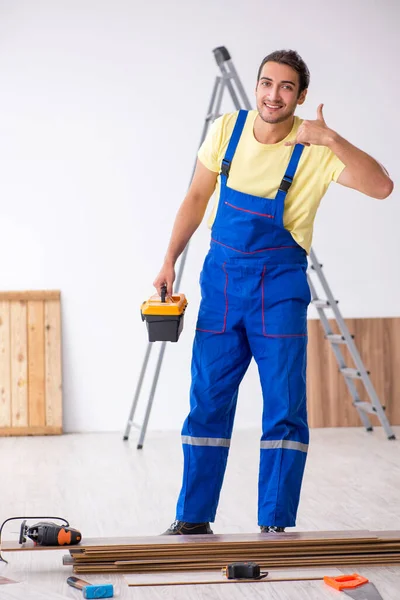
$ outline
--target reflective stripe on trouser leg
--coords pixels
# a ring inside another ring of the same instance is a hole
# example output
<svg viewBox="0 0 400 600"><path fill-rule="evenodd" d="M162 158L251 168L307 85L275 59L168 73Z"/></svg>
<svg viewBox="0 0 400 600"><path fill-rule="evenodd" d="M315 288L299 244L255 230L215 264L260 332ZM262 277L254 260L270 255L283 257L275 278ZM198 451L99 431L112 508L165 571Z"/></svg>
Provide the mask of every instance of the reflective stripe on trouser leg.
<svg viewBox="0 0 400 600"><path fill-rule="evenodd" d="M194 343L192 361L191 410L182 428L182 436L184 460L184 469L182 487L178 500L176 518L188 522L210 522L214 521L225 471L237 401L238 387L248 367L251 357L250 351L244 330L236 325L234 330L230 329L230 323L234 323L235 312L233 301L230 307L230 317L225 332L221 335L197 330ZM206 329L218 329L219 323L211 323Z"/></svg>
<svg viewBox="0 0 400 600"><path fill-rule="evenodd" d="M307 308L310 296L304 264L283 264L267 267L263 272L259 286L258 301L252 303L246 316L246 327L250 346L258 366L263 395L262 437L260 455L258 519L260 525L272 525L284 527L294 526L296 517L309 439L306 406Z"/></svg>
<svg viewBox="0 0 400 600"><path fill-rule="evenodd" d="M177 519L191 523L210 522L214 521L226 467L229 449L229 445L200 445L188 444L183 441L184 469L182 488L178 499L176 517ZM232 401L236 403L236 396ZM186 436L182 436L184 440Z"/></svg>
<svg viewBox="0 0 400 600"><path fill-rule="evenodd" d="M259 503L259 524L290 527L295 525L302 481L307 456L309 437L306 409L306 381L305 377L307 340L301 337L290 339L271 339L267 342L271 347L271 356L275 356L274 362L266 361L265 374L261 374L264 398L263 425L263 434L260 446ZM261 370L263 370L263 361L261 360Z"/></svg>
<svg viewBox="0 0 400 600"><path fill-rule="evenodd" d="M210 438L182 435L182 445L184 457L184 472L182 489L178 502L177 519L193 523L204 522L210 522L214 521L226 467L230 444L230 439L224 438ZM230 428L232 430L233 420L237 398L237 391L232 398L230 412L227 421L231 423ZM184 430L188 429L186 420Z"/></svg>

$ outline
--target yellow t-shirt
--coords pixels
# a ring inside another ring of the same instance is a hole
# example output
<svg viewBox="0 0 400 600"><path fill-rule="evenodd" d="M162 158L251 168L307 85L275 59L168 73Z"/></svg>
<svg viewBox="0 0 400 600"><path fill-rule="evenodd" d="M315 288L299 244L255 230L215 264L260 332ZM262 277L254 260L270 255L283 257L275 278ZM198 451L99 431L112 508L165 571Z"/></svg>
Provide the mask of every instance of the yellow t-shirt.
<svg viewBox="0 0 400 600"><path fill-rule="evenodd" d="M286 197L283 220L285 228L290 231L296 242L308 252L311 246L315 215L321 200L331 182L336 181L345 166L329 148L322 146L305 146L292 184ZM302 119L295 117L292 130L286 138L275 144L262 144L255 139L253 132L253 125L258 112L252 109L248 115L229 173L228 186L244 193L274 199L290 159L293 147L284 145L286 141L294 140ZM198 152L198 158L210 171L219 172L236 120L238 112L226 114L215 120ZM216 201L207 224L211 227L215 218L220 192L220 176L218 176L215 192Z"/></svg>

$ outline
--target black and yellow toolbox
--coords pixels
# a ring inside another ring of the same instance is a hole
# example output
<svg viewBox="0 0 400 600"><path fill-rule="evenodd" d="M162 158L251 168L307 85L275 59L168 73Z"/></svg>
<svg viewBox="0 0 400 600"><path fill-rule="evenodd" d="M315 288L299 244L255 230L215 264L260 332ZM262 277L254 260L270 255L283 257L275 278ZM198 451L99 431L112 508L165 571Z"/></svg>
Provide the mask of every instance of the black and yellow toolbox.
<svg viewBox="0 0 400 600"><path fill-rule="evenodd" d="M161 297L157 293L141 304L141 314L142 320L146 322L150 342L161 341L169 341L174 342L178 341L181 332L183 328L184 314L188 303L184 294L175 294L171 296L167 296L165 286L161 291Z"/></svg>

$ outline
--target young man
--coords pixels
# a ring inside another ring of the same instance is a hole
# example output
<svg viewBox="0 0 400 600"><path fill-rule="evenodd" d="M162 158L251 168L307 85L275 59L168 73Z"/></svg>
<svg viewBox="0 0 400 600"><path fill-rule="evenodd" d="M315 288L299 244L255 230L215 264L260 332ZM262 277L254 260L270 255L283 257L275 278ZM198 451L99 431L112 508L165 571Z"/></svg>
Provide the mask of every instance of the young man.
<svg viewBox="0 0 400 600"><path fill-rule="evenodd" d="M176 261L202 220L210 197L216 189L217 202L211 217L211 244L201 274L202 297L193 349L190 412L183 426L184 475L175 521L165 535L212 533L209 523L214 521L227 460L239 386L253 356L257 362L263 394L263 410L259 478L258 521L262 532L284 531L284 527L294 527L309 440L306 409L306 374L307 308L310 301L306 272L315 215L320 202L332 180L378 199L386 198L392 192L393 184L384 168L371 157L348 142L325 124L322 103L318 108L315 120L302 120L294 115L296 106L305 103L310 71L295 51L275 51L263 60L258 73L256 91L257 110L226 114L215 121L199 152L195 173L189 190L178 212L163 266L154 283L158 293L164 283L172 295Z"/></svg>

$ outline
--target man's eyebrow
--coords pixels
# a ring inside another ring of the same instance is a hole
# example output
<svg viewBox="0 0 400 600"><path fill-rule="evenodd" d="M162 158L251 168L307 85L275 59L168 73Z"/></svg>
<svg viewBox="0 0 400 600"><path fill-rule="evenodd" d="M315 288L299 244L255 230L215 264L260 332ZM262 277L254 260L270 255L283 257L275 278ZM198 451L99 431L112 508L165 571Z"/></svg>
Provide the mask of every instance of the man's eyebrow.
<svg viewBox="0 0 400 600"><path fill-rule="evenodd" d="M289 80L283 80L279 83L284 83L293 85L293 86L297 85L295 83ZM260 80L267 80L272 82L273 80L271 78L265 77L261 77Z"/></svg>

